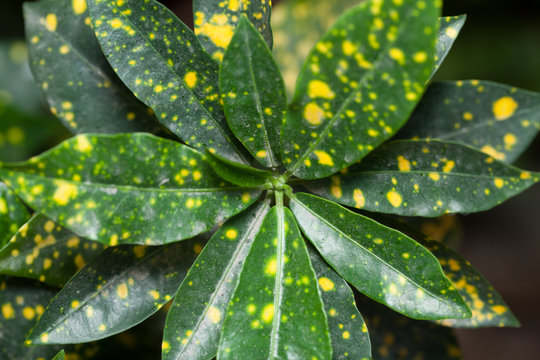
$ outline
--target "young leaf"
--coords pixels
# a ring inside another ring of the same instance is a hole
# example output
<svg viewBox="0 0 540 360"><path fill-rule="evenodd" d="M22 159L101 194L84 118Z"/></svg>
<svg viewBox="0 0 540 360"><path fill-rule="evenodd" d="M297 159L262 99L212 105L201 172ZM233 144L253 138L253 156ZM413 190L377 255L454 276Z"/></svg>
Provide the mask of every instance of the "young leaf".
<svg viewBox="0 0 540 360"><path fill-rule="evenodd" d="M213 154L207 152L207 161L218 176L229 182L241 186L255 186L264 184L268 182L272 176L272 172L249 167L249 166L234 162Z"/></svg>
<svg viewBox="0 0 540 360"><path fill-rule="evenodd" d="M196 359L210 359L216 355L217 349L225 312L235 290L242 267L256 235L269 208L268 203L262 202L254 206L242 214L228 221L214 235L205 247L179 288L167 318L164 331L163 354L163 360Z"/></svg>
<svg viewBox="0 0 540 360"><path fill-rule="evenodd" d="M173 296L191 264L203 247L196 239L159 247L135 246L126 245L108 248L73 277L56 296L51 302L43 315L28 337L28 341L34 344L62 344L86 342L104 338L128 329L141 322L161 308Z"/></svg>
<svg viewBox="0 0 540 360"><path fill-rule="evenodd" d="M27 208L19 199L14 192L7 187L3 182L0 182L0 247L3 247L17 231L19 227L25 223L30 218L30 214Z"/></svg>
<svg viewBox="0 0 540 360"><path fill-rule="evenodd" d="M65 352L66 351L62 350L51 360L65 360Z"/></svg>
<svg viewBox="0 0 540 360"><path fill-rule="evenodd" d="M272 32L270 27L271 1L217 0L193 0L194 28L195 33L200 41L215 60L221 61L228 46L232 38L239 21L243 16L247 16L250 22L254 24L265 40L269 48L272 48Z"/></svg>
<svg viewBox="0 0 540 360"><path fill-rule="evenodd" d="M452 82L448 81L433 83L428 89L421 102L415 110L407 124L398 135L401 138L435 138L444 140L459 141L479 149L498 160L510 163L514 162L528 146L532 141L540 128L540 94L531 92L500 84L484 81L472 80Z"/></svg>
<svg viewBox="0 0 540 360"><path fill-rule="evenodd" d="M31 206L59 224L86 238L113 245L123 243L157 245L189 238L208 230L213 226L249 206L261 191L257 189L233 186L218 179L202 154L184 145L147 134L138 133L117 135L80 135L67 141L53 149L24 163L4 164L4 169L0 169L0 176Z"/></svg>
<svg viewBox="0 0 540 360"><path fill-rule="evenodd" d="M361 315L357 310L353 292L347 283L332 269L327 264L321 256L313 249L310 246L308 249L312 265L318 282L320 295L323 301L325 310L327 316L333 351L333 355L332 359L353 359L364 360L371 359L371 346L367 328Z"/></svg>
<svg viewBox="0 0 540 360"><path fill-rule="evenodd" d="M463 26L466 20L466 15L461 15L457 16L445 17L440 18L440 23L438 39L436 48L436 52L434 68L431 74L431 78L435 74L446 57L452 46Z"/></svg>
<svg viewBox="0 0 540 360"><path fill-rule="evenodd" d="M142 102L153 108L159 121L185 142L199 149L207 148L229 159L242 162L244 157L233 142L220 102L218 84L218 66L203 49L193 32L171 12L155 0L146 1L140 0L114 1L88 0L88 5L97 38L104 53L118 75Z"/></svg>
<svg viewBox="0 0 540 360"><path fill-rule="evenodd" d="M402 140L385 144L373 152L360 163L352 167L348 171L328 179L312 182L306 185L315 193L342 204L371 211L410 216L433 217L448 213L463 213L476 212L489 209L518 194L540 180L539 175L518 169L495 160L491 157L474 149L455 143L432 140Z"/></svg>
<svg viewBox="0 0 540 360"><path fill-rule="evenodd" d="M102 244L80 238L72 232L57 225L46 217L37 213L27 223L22 226L9 242L0 251L0 273L15 276L35 279L50 285L60 287L89 261L99 254L104 248Z"/></svg>
<svg viewBox="0 0 540 360"><path fill-rule="evenodd" d="M316 45L305 64L299 77L293 100L286 114L281 133L282 159L288 170L298 177L306 179L322 178L332 174L363 157L375 147L393 135L404 123L420 98L433 65L438 24L439 1L413 0L386 2L372 0L363 3L346 12Z"/></svg>
<svg viewBox="0 0 540 360"><path fill-rule="evenodd" d="M289 210L277 205L268 213L245 261L237 288L229 305L218 352L218 359L288 358L307 359L331 359L332 351L327 321L317 287L317 281L311 265L305 244L292 215Z"/></svg>
<svg viewBox="0 0 540 360"><path fill-rule="evenodd" d="M282 78L270 51L259 33L246 17L242 16L237 29L225 54L220 70L220 88L222 95L226 117L231 130L249 151L263 166L276 168L280 163L279 133L287 101Z"/></svg>
<svg viewBox="0 0 540 360"><path fill-rule="evenodd" d="M74 133L96 132L105 133L144 131L155 131L159 125L147 107L138 101L117 77L104 56L94 35L86 8L86 1L67 2L63 0L43 0L24 4L24 12L27 41L29 45L32 70L46 96L52 112Z"/></svg>
<svg viewBox="0 0 540 360"><path fill-rule="evenodd" d="M329 264L346 280L367 296L407 316L418 319L464 318L471 316L470 311L453 286L444 275L435 257L426 249L407 236L395 230L380 224L368 218L350 211L332 202L318 198L312 195L300 193L291 198L291 208L302 230Z"/></svg>

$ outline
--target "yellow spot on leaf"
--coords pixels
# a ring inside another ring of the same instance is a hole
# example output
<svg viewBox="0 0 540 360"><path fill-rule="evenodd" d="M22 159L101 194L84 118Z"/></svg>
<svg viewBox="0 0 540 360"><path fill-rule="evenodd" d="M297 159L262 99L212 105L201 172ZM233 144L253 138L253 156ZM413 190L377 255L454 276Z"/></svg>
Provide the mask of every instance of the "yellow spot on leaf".
<svg viewBox="0 0 540 360"><path fill-rule="evenodd" d="M468 121L472 120L474 116L473 115L473 114L469 112L465 112L463 115L463 119Z"/></svg>
<svg viewBox="0 0 540 360"><path fill-rule="evenodd" d="M505 154L496 150L491 146L490 145L486 145L481 148L481 151L485 153L498 160L504 160L506 156Z"/></svg>
<svg viewBox="0 0 540 360"><path fill-rule="evenodd" d="M319 164L329 166L334 166L334 164L332 158L327 152L323 151L315 150L314 152L318 159Z"/></svg>
<svg viewBox="0 0 540 360"><path fill-rule="evenodd" d="M324 118L324 110L314 103L309 103L305 106L304 111L304 117L310 125L320 125L322 122Z"/></svg>
<svg viewBox="0 0 540 360"><path fill-rule="evenodd" d="M418 63L422 63L426 61L427 59L427 54L424 52L416 52L413 57L414 61Z"/></svg>
<svg viewBox="0 0 540 360"><path fill-rule="evenodd" d="M429 177L434 181L439 181L440 179L440 175L437 173L429 173Z"/></svg>
<svg viewBox="0 0 540 360"><path fill-rule="evenodd" d="M48 333L43 333L40 337L40 341L43 343L47 343L49 339Z"/></svg>
<svg viewBox="0 0 540 360"><path fill-rule="evenodd" d="M5 319L9 319L14 318L15 314L14 310L10 302L2 305L2 314Z"/></svg>
<svg viewBox="0 0 540 360"><path fill-rule="evenodd" d="M277 270L277 260L275 259L271 259L268 263L265 269L265 273L272 276L276 274Z"/></svg>
<svg viewBox="0 0 540 360"><path fill-rule="evenodd" d="M518 107L517 102L511 97L507 96L499 99L493 104L493 113L497 120L504 120L512 116Z"/></svg>
<svg viewBox="0 0 540 360"><path fill-rule="evenodd" d="M451 160L448 160L443 167L443 172L451 172L452 170L455 166L455 162Z"/></svg>
<svg viewBox="0 0 540 360"><path fill-rule="evenodd" d="M75 185L61 181L56 182L57 188L53 196L53 201L60 205L66 205L69 201L69 200L77 195L77 188Z"/></svg>
<svg viewBox="0 0 540 360"><path fill-rule="evenodd" d="M213 306L210 306L209 311L208 309L207 315L210 320L213 324L219 324L219 323L221 320L222 315L221 311L217 308Z"/></svg>
<svg viewBox="0 0 540 360"><path fill-rule="evenodd" d="M517 139L515 135L511 133L507 133L503 138L503 140L505 144L505 149L510 150L511 150L513 146L517 143Z"/></svg>
<svg viewBox="0 0 540 360"><path fill-rule="evenodd" d="M72 6L73 10L76 15L79 15L85 12L87 8L86 0L72 0Z"/></svg>
<svg viewBox="0 0 540 360"><path fill-rule="evenodd" d="M342 334L343 339L349 339L350 337L350 333L348 331L344 331Z"/></svg>
<svg viewBox="0 0 540 360"><path fill-rule="evenodd" d="M207 36L213 44L220 48L225 49L229 44L234 32L234 27L228 23L228 19L226 15L220 14L216 14L208 21L204 18L204 13L200 12L196 12L195 27L195 34L199 35L200 34ZM222 53L219 57L223 57ZM216 54L214 54L214 58L216 58Z"/></svg>
<svg viewBox="0 0 540 360"><path fill-rule="evenodd" d="M387 193L387 199L393 207L397 207L401 206L402 200L402 199L401 195L397 192L393 190L392 190Z"/></svg>
<svg viewBox="0 0 540 360"><path fill-rule="evenodd" d="M229 0L228 7L229 10L233 11L237 11L239 8L239 1L237 0Z"/></svg>
<svg viewBox="0 0 540 360"><path fill-rule="evenodd" d="M454 39L456 38L458 34L457 30L451 27L448 27L445 31L446 35L451 38Z"/></svg>
<svg viewBox="0 0 540 360"><path fill-rule="evenodd" d="M83 135L80 135L76 137L76 145L75 147L78 151L83 152L90 152L92 149L93 148L87 136Z"/></svg>
<svg viewBox="0 0 540 360"><path fill-rule="evenodd" d="M110 21L110 23L111 27L116 29L121 27L123 24L121 20L117 18Z"/></svg>
<svg viewBox="0 0 540 360"><path fill-rule="evenodd" d="M59 49L60 54L65 54L69 53L70 49L67 45L62 45Z"/></svg>
<svg viewBox="0 0 540 360"><path fill-rule="evenodd" d="M520 175L520 179L527 180L525 179L530 179L531 177L531 176L530 172L522 172Z"/></svg>
<svg viewBox="0 0 540 360"><path fill-rule="evenodd" d="M55 225L54 222L53 222L49 220L45 223L44 228L46 232L52 232L54 228Z"/></svg>
<svg viewBox="0 0 540 360"><path fill-rule="evenodd" d="M333 196L337 198L341 198L342 194L342 192L340 184L340 180L339 176L332 176L331 179L331 184L332 182L331 188L331 192Z"/></svg>
<svg viewBox="0 0 540 360"><path fill-rule="evenodd" d="M401 65L404 65L405 63L405 56L402 50L401 50L397 48L392 48L391 50L390 48L389 54L392 59L396 61Z"/></svg>
<svg viewBox="0 0 540 360"><path fill-rule="evenodd" d="M193 71L190 71L186 73L184 77L184 81L189 88L191 89L195 87L197 82L197 73Z"/></svg>
<svg viewBox="0 0 540 360"><path fill-rule="evenodd" d="M325 292L333 290L335 286L333 282L329 279L325 277L321 277L318 281L319 285L324 292L325 290Z"/></svg>
<svg viewBox="0 0 540 360"><path fill-rule="evenodd" d="M448 266L449 266L451 271L459 271L461 268L460 264L454 259L449 259L448 262Z"/></svg>
<svg viewBox="0 0 540 360"><path fill-rule="evenodd" d="M32 320L35 316L35 310L31 307L25 307L22 312L23 316L28 320Z"/></svg>
<svg viewBox="0 0 540 360"><path fill-rule="evenodd" d="M398 166L400 171L410 171L411 167L410 161L400 155L397 159L398 161Z"/></svg>
<svg viewBox="0 0 540 360"><path fill-rule="evenodd" d="M45 18L45 26L48 31L53 32L56 30L58 22L57 23L57 18L55 14L49 13Z"/></svg>
<svg viewBox="0 0 540 360"><path fill-rule="evenodd" d="M348 56L349 56L355 53L357 49L357 48L353 43L348 40L345 40L342 45L343 53Z"/></svg>
<svg viewBox="0 0 540 360"><path fill-rule="evenodd" d="M117 295L122 299L123 299L127 298L128 294L128 288L126 284L124 282L117 287Z"/></svg>
<svg viewBox="0 0 540 360"><path fill-rule="evenodd" d="M358 208L363 208L365 204L365 198L362 191L359 189L354 189L353 194L353 199L355 202L355 207Z"/></svg>
<svg viewBox="0 0 540 360"><path fill-rule="evenodd" d="M498 188L502 188L504 186L504 182L503 179L499 178L495 178L494 181L495 186Z"/></svg>
<svg viewBox="0 0 540 360"><path fill-rule="evenodd" d="M500 315L504 314L507 310L508 309L504 306L500 305L496 305L491 307L494 312L499 315Z"/></svg>
<svg viewBox="0 0 540 360"><path fill-rule="evenodd" d="M256 155L259 158L265 158L267 156L267 152L265 150L261 150L257 152Z"/></svg>
<svg viewBox="0 0 540 360"><path fill-rule="evenodd" d="M237 231L234 229L229 229L228 231L227 229L226 236L227 238L233 240L231 239L235 239L237 236Z"/></svg>
<svg viewBox="0 0 540 360"><path fill-rule="evenodd" d="M308 93L309 97L314 98L318 98L333 99L335 96L335 94L325 82L318 80L312 80L308 85Z"/></svg>
<svg viewBox="0 0 540 360"><path fill-rule="evenodd" d="M263 321L263 322L268 323L272 321L274 316L274 305L272 304L268 304L263 308L261 317Z"/></svg>
<svg viewBox="0 0 540 360"><path fill-rule="evenodd" d="M76 308L80 305L79 301L75 300L71 302L71 306L72 308Z"/></svg>

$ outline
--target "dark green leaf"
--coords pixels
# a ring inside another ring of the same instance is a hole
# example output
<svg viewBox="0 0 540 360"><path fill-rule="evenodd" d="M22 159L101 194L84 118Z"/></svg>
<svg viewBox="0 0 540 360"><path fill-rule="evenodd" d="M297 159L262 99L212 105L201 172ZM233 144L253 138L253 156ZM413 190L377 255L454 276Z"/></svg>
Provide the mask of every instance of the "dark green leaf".
<svg viewBox="0 0 540 360"><path fill-rule="evenodd" d="M269 181L272 176L271 172L254 168L228 160L219 156L208 153L207 156L207 161L215 172L222 178L230 183L242 186L255 186L264 184Z"/></svg>
<svg viewBox="0 0 540 360"><path fill-rule="evenodd" d="M436 138L444 140L459 141L479 149L498 160L510 163L514 162L518 157L529 145L540 129L540 94L531 92L500 84L484 81L472 80L470 81L444 82L435 82L430 86L421 102L412 115L408 123L398 135L402 138Z"/></svg>
<svg viewBox="0 0 540 360"><path fill-rule="evenodd" d="M455 143L432 140L401 140L386 144L377 149L360 163L344 172L331 178L310 183L308 187L315 193L345 205L372 211L410 216L438 216L446 213L475 212L489 209L520 193L539 180L539 175L518 169L495 160L491 157L474 149Z"/></svg>
<svg viewBox="0 0 540 360"><path fill-rule="evenodd" d="M436 50L435 62L433 70L431 76L433 76L443 62L462 28L466 20L466 15L461 15L457 16L444 17L440 18L440 23L438 39Z"/></svg>
<svg viewBox="0 0 540 360"><path fill-rule="evenodd" d="M249 210L225 223L207 244L181 285L176 295L165 325L163 348L163 360L179 360L210 359L216 355L220 335L224 317L228 305L234 293L243 264L248 254L254 239L269 208L268 204L264 202L256 205Z"/></svg>
<svg viewBox="0 0 540 360"><path fill-rule="evenodd" d="M292 359L330 359L332 352L327 321L317 287L317 283L304 242L293 217L289 210L277 205L267 215L245 261L238 285L227 311L218 353L219 359Z"/></svg>
<svg viewBox="0 0 540 360"><path fill-rule="evenodd" d="M165 7L154 0L147 1L139 0L114 1L88 0L89 9L96 35L103 51L117 74L142 102L153 108L159 121L185 142L199 149L206 148L232 160L244 161L238 149L232 142L231 137L220 102L218 83L218 66L203 49L193 32Z"/></svg>
<svg viewBox="0 0 540 360"><path fill-rule="evenodd" d="M4 164L4 169L0 169L0 176L31 206L59 224L86 238L113 245L124 243L155 245L185 239L209 230L212 226L241 211L255 200L261 190L233 186L218 179L202 154L184 145L147 134L138 133L117 135L80 135L25 163Z"/></svg>
<svg viewBox="0 0 540 360"><path fill-rule="evenodd" d="M158 247L136 246L126 245L108 248L73 277L50 303L40 320L27 338L34 344L60 344L86 342L104 338L128 329L144 320L158 310L171 299L196 256L204 246L197 239Z"/></svg>
<svg viewBox="0 0 540 360"><path fill-rule="evenodd" d="M4 183L0 182L0 247L4 246L24 223L30 218L30 214L25 205L17 197L14 192L7 187Z"/></svg>
<svg viewBox="0 0 540 360"><path fill-rule="evenodd" d="M272 48L272 34L270 26L271 5L271 1L217 0L193 0L194 23L195 33L208 52L210 53L215 60L221 61L234 33L238 22L244 14L252 22L264 38L269 48Z"/></svg>
<svg viewBox="0 0 540 360"><path fill-rule="evenodd" d="M282 77L269 49L255 27L243 16L225 54L220 71L220 88L223 99L225 112L229 126L235 135L261 164L267 167L277 167L280 163L279 133L287 101Z"/></svg>
<svg viewBox="0 0 540 360"><path fill-rule="evenodd" d="M302 69L292 103L286 115L281 134L282 158L289 171L298 177L309 179L325 177L360 159L381 143L393 135L404 123L423 93L425 83L432 71L438 25L439 1L407 0L396 2L367 1L357 6L345 13L317 44Z"/></svg>
<svg viewBox="0 0 540 360"><path fill-rule="evenodd" d="M291 208L303 231L330 265L346 280L367 296L386 305L399 312L413 318L422 319L464 318L471 316L470 311L456 290L444 275L435 257L426 249L407 236L395 230L380 224L368 218L350 211L332 202L307 194L297 194L291 200Z"/></svg>
<svg viewBox="0 0 540 360"><path fill-rule="evenodd" d="M51 360L65 360L65 352L66 351L62 350Z"/></svg>
<svg viewBox="0 0 540 360"><path fill-rule="evenodd" d="M333 350L333 355L332 359L347 359L364 360L371 359L371 346L367 328L361 315L357 310L353 292L347 283L332 269L328 265L315 250L309 248L310 259L318 281L320 294L324 304L325 311L327 316Z"/></svg>
<svg viewBox="0 0 540 360"><path fill-rule="evenodd" d="M99 254L104 248L102 244L80 238L70 231L59 226L43 215L37 214L19 229L8 244L0 250L0 273L15 276L35 279L50 285L61 287L80 269L89 261Z"/></svg>
<svg viewBox="0 0 540 360"><path fill-rule="evenodd" d="M31 66L37 81L45 93L52 112L74 133L96 132L108 133L157 130L160 126L147 107L138 101L116 76L104 57L93 33L86 9L86 1L43 0L38 2L25 3L24 10L27 41L30 47Z"/></svg>

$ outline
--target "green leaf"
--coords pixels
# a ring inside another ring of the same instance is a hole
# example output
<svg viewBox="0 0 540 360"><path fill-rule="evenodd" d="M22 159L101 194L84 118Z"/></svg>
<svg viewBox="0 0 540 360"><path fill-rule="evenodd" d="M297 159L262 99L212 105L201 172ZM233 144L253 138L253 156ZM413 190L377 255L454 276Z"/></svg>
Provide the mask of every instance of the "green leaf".
<svg viewBox="0 0 540 360"><path fill-rule="evenodd" d="M86 342L104 338L128 329L141 322L158 310L171 299L195 258L202 248L202 244L195 239L188 241L158 247L136 246L126 245L108 248L73 277L50 303L43 315L28 337L29 341L34 344L62 344Z"/></svg>
<svg viewBox="0 0 540 360"><path fill-rule="evenodd" d="M332 202L318 198L312 195L300 193L291 198L291 208L302 230L330 265L347 281L367 296L407 316L418 319L464 318L471 316L470 311L453 286L444 275L435 257L426 249L409 237L395 230L380 224L368 218L350 211Z"/></svg>
<svg viewBox="0 0 540 360"><path fill-rule="evenodd" d="M270 27L271 1L260 1L256 0L252 1L234 0L193 0L194 28L195 33L208 52L210 53L215 60L221 61L234 33L240 19L245 15L255 26L264 38L269 48L272 48L272 32Z"/></svg>
<svg viewBox="0 0 540 360"><path fill-rule="evenodd" d="M29 205L61 225L86 238L113 245L123 243L157 245L189 238L206 231L216 224L239 212L248 206L258 197L260 190L253 188L243 188L227 184L217 178L203 155L184 145L147 134L138 133L115 135L80 135L63 143L57 147L24 163L4 164L4 169L0 169L0 177L14 189Z"/></svg>
<svg viewBox="0 0 540 360"><path fill-rule="evenodd" d="M432 72L431 77L435 74L446 57L452 46L463 26L466 20L466 15L460 15L458 16L454 16L444 17L440 18L440 24L436 52L434 68Z"/></svg>
<svg viewBox="0 0 540 360"><path fill-rule="evenodd" d="M65 352L66 351L62 350L51 360L65 360Z"/></svg>
<svg viewBox="0 0 540 360"><path fill-rule="evenodd" d="M193 32L165 7L154 0L146 1L139 0L119 1L88 0L89 9L97 38L105 55L120 78L133 92L138 99L153 108L159 121L185 142L199 149L206 148L232 160L243 162L243 157L232 140L232 134L228 128L220 101L218 83L218 66L203 49Z"/></svg>
<svg viewBox="0 0 540 360"><path fill-rule="evenodd" d="M194 359L210 359L216 355L225 312L235 290L242 267L251 247L254 239L269 208L267 202L261 202L240 215L226 222L214 235L205 247L179 288L167 318L165 326L163 348L163 360Z"/></svg>
<svg viewBox="0 0 540 360"><path fill-rule="evenodd" d="M50 285L61 287L79 270L89 261L98 255L104 248L102 244L80 238L72 232L57 225L46 217L37 213L27 223L22 226L7 245L0 250L0 273L15 276L35 279Z"/></svg>
<svg viewBox="0 0 540 360"><path fill-rule="evenodd" d="M333 350L333 355L332 359L353 359L364 360L371 359L371 346L367 328L361 315L357 310L353 292L349 286L324 260L316 251L309 247L309 253L312 265L315 272L328 321Z"/></svg>
<svg viewBox="0 0 540 360"><path fill-rule="evenodd" d="M0 247L5 245L17 231L19 227L25 223L30 218L30 214L27 208L19 199L14 192L7 187L3 182L0 182Z"/></svg>
<svg viewBox="0 0 540 360"><path fill-rule="evenodd" d="M365 156L375 147L393 135L404 123L420 98L433 65L438 24L439 1L407 0L402 2L386 2L370 1L362 3L345 13L317 44L305 64L299 77L294 97L286 115L281 132L282 159L289 171L298 177L306 179L322 178L332 174ZM425 6L419 11L419 3Z"/></svg>
<svg viewBox="0 0 540 360"><path fill-rule="evenodd" d="M218 359L244 359L267 358L330 359L332 352L327 321L317 287L317 283L304 242L293 217L289 210L277 205L268 213L245 261L238 286L228 307L218 353Z"/></svg>
<svg viewBox="0 0 540 360"><path fill-rule="evenodd" d="M118 78L107 62L94 35L84 1L67 2L63 0L43 0L38 2L26 3L24 9L27 42L30 48L31 66L36 79L44 92L52 112L74 133L96 132L105 133L144 131L156 131L160 126L147 107L140 103Z"/></svg>
<svg viewBox="0 0 540 360"><path fill-rule="evenodd" d="M444 140L459 141L479 149L498 160L510 163L514 162L523 152L536 136L540 127L540 94L531 92L500 84L484 81L472 80L452 82L447 81L433 83L428 89L423 99L411 117L408 123L398 135L402 138L436 138Z"/></svg>
<svg viewBox="0 0 540 360"><path fill-rule="evenodd" d="M256 29L245 16L242 16L237 29L225 54L220 71L220 87L223 99L225 112L229 126L236 136L248 150L263 166L276 168L280 163L279 133L287 103L283 80L271 53L263 39Z"/></svg>
<svg viewBox="0 0 540 360"><path fill-rule="evenodd" d="M242 186L255 186L264 184L269 181L272 176L272 172L249 167L249 166L234 162L208 152L207 155L207 161L215 172L222 178L230 183Z"/></svg>
<svg viewBox="0 0 540 360"><path fill-rule="evenodd" d="M409 216L433 217L448 213L463 213L476 212L489 209L518 194L540 180L539 175L518 169L495 160L491 157L474 149L455 143L432 140L402 140L385 144L376 150L362 161L342 174L336 175L329 179L313 182L307 185L314 193L342 204L371 211Z"/></svg>

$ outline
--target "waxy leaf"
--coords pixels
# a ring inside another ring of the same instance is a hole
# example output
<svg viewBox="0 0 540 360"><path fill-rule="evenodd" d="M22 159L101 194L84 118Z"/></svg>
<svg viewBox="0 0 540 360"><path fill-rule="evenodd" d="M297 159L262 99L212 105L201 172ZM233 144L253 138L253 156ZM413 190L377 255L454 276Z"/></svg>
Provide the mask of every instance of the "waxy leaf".
<svg viewBox="0 0 540 360"><path fill-rule="evenodd" d="M267 167L277 167L280 163L279 133L287 101L282 78L270 51L255 27L254 27L244 15L240 20L238 27L225 54L220 71L220 88L223 99L224 108L228 123L232 131L259 163Z"/></svg>
<svg viewBox="0 0 540 360"><path fill-rule="evenodd" d="M30 214L27 208L19 199L14 192L7 187L4 183L0 182L0 247L4 246L24 223L30 218Z"/></svg>
<svg viewBox="0 0 540 360"><path fill-rule="evenodd" d="M286 114L281 133L282 159L288 170L297 177L310 179L326 177L362 158L375 147L393 135L404 123L423 93L424 85L433 67L438 23L439 1L407 0L398 2L367 1L346 12L317 44L307 60L299 77L293 100Z"/></svg>
<svg viewBox="0 0 540 360"><path fill-rule="evenodd" d="M194 359L211 359L216 355L222 326L227 307L234 293L242 267L251 247L254 239L269 208L267 202L261 202L227 222L217 231L207 244L179 288L167 318L165 326L163 348L163 360Z"/></svg>
<svg viewBox="0 0 540 360"><path fill-rule="evenodd" d="M24 9L27 42L30 48L30 56L33 73L45 94L51 110L72 133L111 133L141 131L154 131L159 129L159 124L147 107L140 103L118 78L107 62L94 35L87 10L86 1L43 0L38 2L26 3Z"/></svg>
<svg viewBox="0 0 540 360"><path fill-rule="evenodd" d="M73 277L56 296L51 302L43 315L28 337L29 341L34 344L61 344L85 342L104 338L130 328L139 323L157 311L172 298L191 264L204 245L195 240L187 241L158 247L136 246L126 245L108 248Z"/></svg>
<svg viewBox="0 0 540 360"><path fill-rule="evenodd" d="M142 102L153 108L159 121L176 135L188 144L200 149L206 148L232 160L243 161L243 157L233 142L220 102L218 83L218 64L205 52L192 31L171 12L157 1L131 0L120 1L88 0L89 9L97 38L105 55L118 75Z"/></svg>
<svg viewBox="0 0 540 360"><path fill-rule="evenodd" d="M271 0L255 1L233 0L193 0L194 28L195 33L205 48L212 56L216 61L221 61L234 33L240 19L245 15L252 22L264 38L269 48L272 48L272 32L270 26L271 4Z"/></svg>
<svg viewBox="0 0 540 360"><path fill-rule="evenodd" d="M539 180L539 175L518 169L495 160L491 157L474 149L456 143L433 140L402 140L385 144L373 152L360 163L350 168L345 172L327 179L313 182L307 185L314 193L345 205L376 212L413 216L433 217L448 213L475 212L489 209L520 193Z"/></svg>
<svg viewBox="0 0 540 360"><path fill-rule="evenodd" d="M328 321L333 351L333 355L332 359L351 359L364 360L371 359L371 346L367 328L361 315L357 310L353 292L349 286L324 260L314 249L308 248L312 265L315 272Z"/></svg>
<svg viewBox="0 0 540 360"><path fill-rule="evenodd" d="M27 223L23 225L8 243L0 251L0 273L20 277L35 279L50 285L61 287L79 270L102 251L104 246L99 243L81 238L70 231L59 226L43 215L35 214Z"/></svg>
<svg viewBox="0 0 540 360"><path fill-rule="evenodd" d="M436 52L434 68L432 72L431 76L433 76L443 62L462 28L466 20L466 15L461 15L457 16L444 17L440 18L440 23L438 39L436 48Z"/></svg>
<svg viewBox="0 0 540 360"><path fill-rule="evenodd" d="M531 92L500 84L484 81L473 80L452 82L448 81L434 83L429 87L420 104L415 110L407 124L398 135L401 138L434 138L462 142L478 149L498 160L510 163L514 162L528 146L532 141L540 128L540 94Z"/></svg>
<svg viewBox="0 0 540 360"><path fill-rule="evenodd" d="M255 200L261 190L233 186L218 179L202 154L184 145L147 134L138 133L118 135L80 135L63 143L57 147L24 163L4 164L4 169L0 169L0 177L9 184L29 205L61 225L86 238L112 245L123 243L158 245L192 237L208 230L214 225L241 211Z"/></svg>
<svg viewBox="0 0 540 360"><path fill-rule="evenodd" d="M51 360L65 360L65 352L66 351L62 350Z"/></svg>
<svg viewBox="0 0 540 360"><path fill-rule="evenodd" d="M272 172L249 167L249 166L234 162L208 152L207 155L207 161L219 177L233 184L244 186L255 186L264 184L268 182L272 176Z"/></svg>
<svg viewBox="0 0 540 360"><path fill-rule="evenodd" d="M218 353L218 359L293 359L330 359L332 352L328 327L317 285L317 280L311 265L305 244L293 217L289 210L277 205L266 216L259 232L256 236L245 262L238 285L227 311Z"/></svg>
<svg viewBox="0 0 540 360"><path fill-rule="evenodd" d="M453 286L444 275L435 257L426 249L409 237L393 229L380 224L368 218L350 211L332 202L318 198L312 195L300 193L291 198L291 208L302 230L329 264L346 280L367 296L390 307L395 310L412 318L421 319L464 318L472 316L469 310Z"/></svg>

